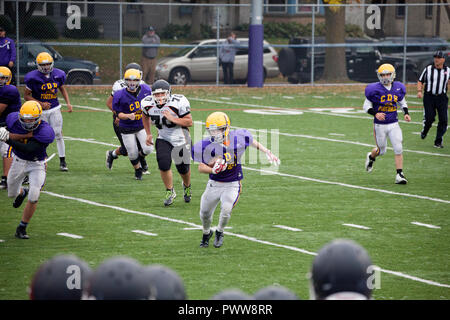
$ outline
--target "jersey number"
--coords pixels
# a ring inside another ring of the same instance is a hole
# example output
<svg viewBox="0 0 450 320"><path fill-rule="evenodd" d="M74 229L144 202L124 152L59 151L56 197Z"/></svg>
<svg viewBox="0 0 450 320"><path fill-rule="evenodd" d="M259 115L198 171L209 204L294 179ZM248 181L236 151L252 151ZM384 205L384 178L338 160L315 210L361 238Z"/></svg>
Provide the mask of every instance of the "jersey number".
<svg viewBox="0 0 450 320"><path fill-rule="evenodd" d="M167 127L168 128L172 128L176 126L176 124L172 123L167 123L167 121L168 121L166 117L162 117L162 119L161 121L161 117L157 115L151 115L150 117L155 126L159 129L162 129L162 125L163 125ZM162 121L162 124L160 123Z"/></svg>

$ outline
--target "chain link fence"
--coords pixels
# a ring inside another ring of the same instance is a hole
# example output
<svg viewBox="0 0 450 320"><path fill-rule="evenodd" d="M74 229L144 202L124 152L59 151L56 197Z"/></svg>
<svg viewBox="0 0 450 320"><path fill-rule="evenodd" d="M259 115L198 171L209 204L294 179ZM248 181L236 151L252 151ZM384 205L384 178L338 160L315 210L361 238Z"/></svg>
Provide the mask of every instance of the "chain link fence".
<svg viewBox="0 0 450 320"><path fill-rule="evenodd" d="M234 79L236 84L245 84L247 79L249 23L252 9L250 0L234 4L209 2L196 5L183 0L171 0L167 3L152 1L103 2L82 0L66 1L46 1L2 0L0 4L0 25L6 30L6 36L14 40L17 50L16 62L13 68L14 75L22 82L25 74L36 68L35 59L39 52L48 51L55 59L55 67L66 71L68 84L98 84L109 85L122 76L125 66L131 62L144 64L143 51L150 48L156 48L156 79L163 78L175 84L196 84L223 85L222 69L217 58L219 46L231 32L235 32L240 42L234 65ZM264 37L265 41L263 59L265 84L311 84L327 82L330 78L325 67L344 63L345 67L333 82L351 83L376 81L375 69L382 63L391 63L397 68L397 78L404 81L415 81L425 65L432 62L433 50L444 50L448 56L450 33L450 6L439 2L414 3L398 1L394 4L371 4L379 1L363 1L341 5L337 7L326 4L322 1L282 0L265 0L263 11ZM142 38L151 25L160 39L159 45L144 44ZM343 12L343 19L335 20L335 26L326 22L330 17L328 12ZM340 48L345 57L339 60L332 50ZM341 34L336 34L337 26L343 24Z"/></svg>

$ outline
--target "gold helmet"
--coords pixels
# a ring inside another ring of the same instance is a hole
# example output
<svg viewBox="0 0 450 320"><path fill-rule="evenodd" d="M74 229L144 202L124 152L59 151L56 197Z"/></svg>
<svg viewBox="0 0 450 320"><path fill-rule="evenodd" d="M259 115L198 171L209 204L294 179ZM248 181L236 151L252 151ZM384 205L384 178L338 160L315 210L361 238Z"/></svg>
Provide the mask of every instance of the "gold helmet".
<svg viewBox="0 0 450 320"><path fill-rule="evenodd" d="M45 74L48 74L53 71L54 61L51 55L47 52L43 52L39 53L36 59L36 61L37 67L39 71Z"/></svg>
<svg viewBox="0 0 450 320"><path fill-rule="evenodd" d="M135 92L138 88L140 84L140 82L142 78L142 73L138 69L134 69L132 68L125 71L124 78L125 84L126 84L129 91Z"/></svg>
<svg viewBox="0 0 450 320"><path fill-rule="evenodd" d="M19 120L22 127L26 130L31 131L37 128L41 122L42 110L41 105L36 101L26 101L20 109L19 114Z"/></svg>
<svg viewBox="0 0 450 320"><path fill-rule="evenodd" d="M377 73L378 78L383 85L387 85L391 84L394 80L396 75L395 70L395 68L390 64L383 64L378 68ZM386 75L390 75L388 76L386 78Z"/></svg>
<svg viewBox="0 0 450 320"><path fill-rule="evenodd" d="M5 67L1 66L3 67L0 67L0 87L1 87L5 85L9 85L11 81L12 77L12 74L9 68Z"/></svg>
<svg viewBox="0 0 450 320"><path fill-rule="evenodd" d="M222 143L227 140L228 135L230 130L230 119L225 113L221 112L214 112L207 117L206 122L206 128L211 137L211 142Z"/></svg>

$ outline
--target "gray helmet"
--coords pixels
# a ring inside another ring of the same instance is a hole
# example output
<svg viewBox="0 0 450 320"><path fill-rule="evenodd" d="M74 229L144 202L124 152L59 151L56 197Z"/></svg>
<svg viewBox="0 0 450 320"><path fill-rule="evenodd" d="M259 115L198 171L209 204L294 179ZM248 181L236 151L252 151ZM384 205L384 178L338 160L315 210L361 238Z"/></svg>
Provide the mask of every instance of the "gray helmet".
<svg viewBox="0 0 450 320"><path fill-rule="evenodd" d="M170 84L166 81L161 79L154 82L151 89L152 89L152 94L155 102L158 107L162 106L170 100L171 94L171 88ZM159 94L160 93L164 93L164 96L160 97L160 99L158 99L155 95Z"/></svg>
<svg viewBox="0 0 450 320"><path fill-rule="evenodd" d="M150 300L187 300L184 284L180 276L173 270L168 267L156 264L145 267L145 272L146 280L150 288Z"/></svg>
<svg viewBox="0 0 450 320"><path fill-rule="evenodd" d="M269 286L264 288L263 288L258 291L253 295L254 299L259 300L299 300L299 299L295 293L286 288L282 286Z"/></svg>
<svg viewBox="0 0 450 320"><path fill-rule="evenodd" d="M349 292L358 293L370 299L372 289L369 287L367 282L370 275L368 272L369 268L372 264L370 257L364 248L352 240L339 239L327 244L319 251L313 262L311 276L314 298L318 300L323 299L332 294L340 292Z"/></svg>
<svg viewBox="0 0 450 320"><path fill-rule="evenodd" d="M30 287L29 294L31 300L81 300L83 288L87 285L89 279L93 272L86 262L73 255L57 255L42 264L33 276Z"/></svg>
<svg viewBox="0 0 450 320"><path fill-rule="evenodd" d="M146 282L142 281L145 275L144 268L134 259L126 257L114 257L105 261L98 267L94 273L83 297L85 299L110 300L144 300L149 298L150 292L150 288Z"/></svg>

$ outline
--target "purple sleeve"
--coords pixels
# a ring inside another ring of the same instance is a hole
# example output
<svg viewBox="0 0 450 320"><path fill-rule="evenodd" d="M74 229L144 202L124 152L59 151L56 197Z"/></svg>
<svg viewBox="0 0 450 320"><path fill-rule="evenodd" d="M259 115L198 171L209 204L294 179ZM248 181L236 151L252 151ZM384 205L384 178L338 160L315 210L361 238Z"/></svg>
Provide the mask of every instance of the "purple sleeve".
<svg viewBox="0 0 450 320"><path fill-rule="evenodd" d="M66 74L65 72L61 70L60 75L60 86L63 86L65 84L66 80Z"/></svg>
<svg viewBox="0 0 450 320"><path fill-rule="evenodd" d="M253 137L251 133L248 130L244 129L240 129L237 131L236 138L240 140L237 141L240 142L244 144L246 148L251 145L253 141Z"/></svg>
<svg viewBox="0 0 450 320"><path fill-rule="evenodd" d="M365 95L367 99L373 103L374 103L378 102L374 100L376 100L374 97L374 92L376 91L374 91L372 86L370 85L368 85L365 90Z"/></svg>
<svg viewBox="0 0 450 320"><path fill-rule="evenodd" d="M33 78L31 74L32 73L27 73L25 76L24 80L26 87L27 87L33 91L34 91L33 88Z"/></svg>
<svg viewBox="0 0 450 320"><path fill-rule="evenodd" d="M114 95L113 98L112 106L114 111L118 112L117 113L121 112L120 105L121 91L117 91Z"/></svg>
<svg viewBox="0 0 450 320"><path fill-rule="evenodd" d="M15 65L16 59L16 49L14 41L11 38L10 40L11 49L10 53L11 55L10 57L10 61L14 62Z"/></svg>
<svg viewBox="0 0 450 320"><path fill-rule="evenodd" d="M39 142L44 144L48 144L52 143L55 137L55 135L54 131L51 126L47 123L42 121L40 130L35 130L35 132L33 132L33 138Z"/></svg>
<svg viewBox="0 0 450 320"><path fill-rule="evenodd" d="M15 122L18 118L18 112L14 112L9 114L8 115L6 119L7 128L9 129L13 128Z"/></svg>

